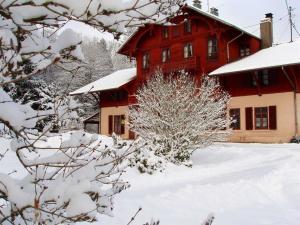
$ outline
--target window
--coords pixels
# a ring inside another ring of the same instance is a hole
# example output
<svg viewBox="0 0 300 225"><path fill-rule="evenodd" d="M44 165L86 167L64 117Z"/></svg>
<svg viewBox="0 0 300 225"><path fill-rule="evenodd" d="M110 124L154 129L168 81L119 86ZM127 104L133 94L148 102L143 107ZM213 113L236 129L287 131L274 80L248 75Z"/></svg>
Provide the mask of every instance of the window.
<svg viewBox="0 0 300 225"><path fill-rule="evenodd" d="M127 99L127 92L124 90L117 90L115 91L114 91L111 93L110 94L108 97L109 100L114 102L118 101L122 101L126 99Z"/></svg>
<svg viewBox="0 0 300 225"><path fill-rule="evenodd" d="M259 75L257 71L256 70L252 76L252 86L256 87L258 85L259 79Z"/></svg>
<svg viewBox="0 0 300 225"><path fill-rule="evenodd" d="M232 122L230 127L234 130L240 130L240 109L238 108L234 109L230 109L229 113L231 118L232 118L233 122Z"/></svg>
<svg viewBox="0 0 300 225"><path fill-rule="evenodd" d="M162 30L162 35L163 39L167 39L169 36L169 32L168 27L163 27Z"/></svg>
<svg viewBox="0 0 300 225"><path fill-rule="evenodd" d="M276 130L277 128L277 110L276 106L270 106L268 107L258 107L254 108L255 129L263 129ZM253 108L251 107L247 107L246 109L245 107L246 125L246 130L253 130Z"/></svg>
<svg viewBox="0 0 300 225"><path fill-rule="evenodd" d="M113 133L120 135L125 133L125 115L110 115L109 118L109 134L111 135Z"/></svg>
<svg viewBox="0 0 300 225"><path fill-rule="evenodd" d="M173 26L172 29L173 37L177 37L180 36L180 31L178 26Z"/></svg>
<svg viewBox="0 0 300 225"><path fill-rule="evenodd" d="M255 108L255 128L258 129L268 129L268 107L257 107L259 108Z"/></svg>
<svg viewBox="0 0 300 225"><path fill-rule="evenodd" d="M184 49L184 58L188 58L193 56L193 47L191 43L187 43L189 44L185 44Z"/></svg>
<svg viewBox="0 0 300 225"><path fill-rule="evenodd" d="M264 70L259 72L257 71L255 71L252 77L252 85L256 87L259 83L259 85L268 86L270 85L270 79L269 72L268 70Z"/></svg>
<svg viewBox="0 0 300 225"><path fill-rule="evenodd" d="M211 59L216 59L217 57L217 40L214 36L213 38L209 38L208 43L208 58Z"/></svg>
<svg viewBox="0 0 300 225"><path fill-rule="evenodd" d="M247 45L242 45L244 46L240 46L240 57L243 57L251 55L250 54L250 47Z"/></svg>
<svg viewBox="0 0 300 225"><path fill-rule="evenodd" d="M143 69L145 69L149 68L150 58L150 54L148 53L144 53L143 58Z"/></svg>
<svg viewBox="0 0 300 225"><path fill-rule="evenodd" d="M184 22L184 32L187 33L191 33L192 31L192 27L191 20L190 19L186 19Z"/></svg>
<svg viewBox="0 0 300 225"><path fill-rule="evenodd" d="M269 85L269 74L268 70L263 70L261 76L261 81L262 85L267 86Z"/></svg>
<svg viewBox="0 0 300 225"><path fill-rule="evenodd" d="M167 49L163 49L162 52L162 62L164 63L170 61L170 48L165 48Z"/></svg>

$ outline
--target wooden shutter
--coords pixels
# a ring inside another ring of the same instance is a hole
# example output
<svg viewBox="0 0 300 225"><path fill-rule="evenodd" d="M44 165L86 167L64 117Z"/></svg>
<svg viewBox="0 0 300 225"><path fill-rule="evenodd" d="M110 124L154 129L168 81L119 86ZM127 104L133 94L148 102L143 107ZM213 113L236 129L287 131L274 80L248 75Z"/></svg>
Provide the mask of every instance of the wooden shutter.
<svg viewBox="0 0 300 225"><path fill-rule="evenodd" d="M247 107L246 109L245 107L246 122L246 130L253 130L253 108L251 107Z"/></svg>
<svg viewBox="0 0 300 225"><path fill-rule="evenodd" d="M109 125L108 123L109 127L108 129L109 131L110 136L113 132L113 117L111 114L109 117Z"/></svg>
<svg viewBox="0 0 300 225"><path fill-rule="evenodd" d="M121 134L125 134L125 115L121 115Z"/></svg>
<svg viewBox="0 0 300 225"><path fill-rule="evenodd" d="M277 113L276 106L269 106L269 129L272 130L276 130L277 128Z"/></svg>

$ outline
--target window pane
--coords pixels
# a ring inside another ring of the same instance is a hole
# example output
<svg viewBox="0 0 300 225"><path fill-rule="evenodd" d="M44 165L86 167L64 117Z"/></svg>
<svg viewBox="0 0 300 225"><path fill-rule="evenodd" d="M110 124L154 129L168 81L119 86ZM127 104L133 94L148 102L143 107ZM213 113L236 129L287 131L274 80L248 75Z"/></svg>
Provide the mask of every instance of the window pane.
<svg viewBox="0 0 300 225"><path fill-rule="evenodd" d="M211 59L216 59L217 57L217 40L214 36L212 39L211 37L208 41L208 58Z"/></svg>
<svg viewBox="0 0 300 225"><path fill-rule="evenodd" d="M259 129L268 129L268 108L266 107L257 107L259 108L255 108L255 120L256 128Z"/></svg>
<svg viewBox="0 0 300 225"><path fill-rule="evenodd" d="M186 46L188 45L184 46L184 58L188 58L188 46Z"/></svg>
<svg viewBox="0 0 300 225"><path fill-rule="evenodd" d="M234 130L239 130L240 128L240 109L230 109L229 114L230 112L230 117L231 117L233 121L231 125L231 128Z"/></svg>
<svg viewBox="0 0 300 225"><path fill-rule="evenodd" d="M143 68L145 69L149 67L149 57L150 59L149 53L145 53L143 56Z"/></svg>
<svg viewBox="0 0 300 225"><path fill-rule="evenodd" d="M163 34L163 38L167 39L169 35L168 31L168 27L163 27L163 32L162 30Z"/></svg>
<svg viewBox="0 0 300 225"><path fill-rule="evenodd" d="M190 33L191 31L191 20L186 20L184 23L184 30L186 33Z"/></svg>
<svg viewBox="0 0 300 225"><path fill-rule="evenodd" d="M262 83L264 86L268 86L269 84L269 75L268 70L263 70L262 73Z"/></svg>
<svg viewBox="0 0 300 225"><path fill-rule="evenodd" d="M189 53L189 57L192 57L193 53L193 49L191 44L188 45Z"/></svg>

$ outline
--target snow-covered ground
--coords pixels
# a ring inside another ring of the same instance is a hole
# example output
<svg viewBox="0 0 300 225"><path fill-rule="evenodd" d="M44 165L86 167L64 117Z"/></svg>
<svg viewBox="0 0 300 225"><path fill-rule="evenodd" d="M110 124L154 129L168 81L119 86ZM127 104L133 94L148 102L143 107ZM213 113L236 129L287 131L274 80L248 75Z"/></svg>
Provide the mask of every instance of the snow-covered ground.
<svg viewBox="0 0 300 225"><path fill-rule="evenodd" d="M117 197L115 203L115 216L111 218L101 218L100 225L122 225L128 222L140 205L143 209L132 225L141 225L152 218L160 219L162 225L200 225L210 212L214 213L216 218L213 225L300 225L300 145L285 144L279 145L251 144L219 144L198 152L193 157L194 164L193 168L170 166L165 172L154 175L141 175L135 171L129 170L126 176L132 186Z"/></svg>
<svg viewBox="0 0 300 225"><path fill-rule="evenodd" d="M194 167L190 168L169 165L164 172L153 175L141 174L134 169L129 169L123 178L131 182L131 187L115 197L114 217L100 216L97 225L126 225L139 207L143 208L131 225L141 225L153 218L161 221L160 225L200 225L209 213L213 212L216 218L213 225L299 225L300 217L300 145L294 144L269 145L263 144L218 144L195 153L193 157ZM9 153L0 163L0 172L7 173L19 168L20 166L13 154ZM0 137L0 152L9 147L8 141ZM22 176L22 173L16 173L15 176Z"/></svg>

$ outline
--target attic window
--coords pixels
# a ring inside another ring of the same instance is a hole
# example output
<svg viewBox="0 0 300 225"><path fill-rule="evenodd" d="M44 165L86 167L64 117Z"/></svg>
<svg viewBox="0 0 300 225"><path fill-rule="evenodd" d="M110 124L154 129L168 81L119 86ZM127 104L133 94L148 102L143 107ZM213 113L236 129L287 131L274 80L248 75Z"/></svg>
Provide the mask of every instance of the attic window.
<svg viewBox="0 0 300 225"><path fill-rule="evenodd" d="M184 22L184 33L191 33L192 31L192 27L191 20L190 19L186 19Z"/></svg>
<svg viewBox="0 0 300 225"><path fill-rule="evenodd" d="M217 43L217 39L216 37L212 37L208 39L208 59L217 59L218 53Z"/></svg>
<svg viewBox="0 0 300 225"><path fill-rule="evenodd" d="M180 36L180 31L178 26L174 26L173 25L172 32L173 37L177 37Z"/></svg>
<svg viewBox="0 0 300 225"><path fill-rule="evenodd" d="M250 49L249 45L244 45L240 46L240 57L243 57L251 55L250 54Z"/></svg>
<svg viewBox="0 0 300 225"><path fill-rule="evenodd" d="M163 27L162 30L162 35L163 39L168 39L169 37L169 32L168 27Z"/></svg>
<svg viewBox="0 0 300 225"><path fill-rule="evenodd" d="M184 45L184 56L185 60L187 58L189 58L193 56L193 45L190 43L188 43Z"/></svg>
<svg viewBox="0 0 300 225"><path fill-rule="evenodd" d="M142 63L143 69L148 69L149 68L150 60L150 54L147 52L143 54L143 59Z"/></svg>
<svg viewBox="0 0 300 225"><path fill-rule="evenodd" d="M166 48L162 50L162 62L164 63L170 61L170 56L171 58L170 53L170 48Z"/></svg>

